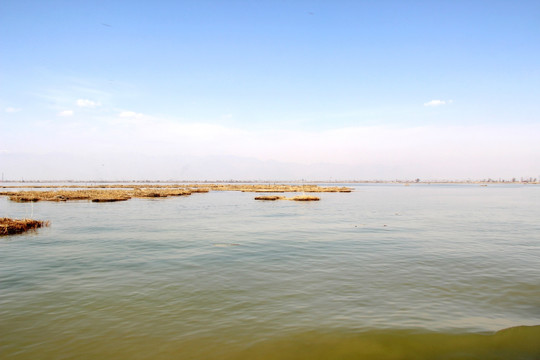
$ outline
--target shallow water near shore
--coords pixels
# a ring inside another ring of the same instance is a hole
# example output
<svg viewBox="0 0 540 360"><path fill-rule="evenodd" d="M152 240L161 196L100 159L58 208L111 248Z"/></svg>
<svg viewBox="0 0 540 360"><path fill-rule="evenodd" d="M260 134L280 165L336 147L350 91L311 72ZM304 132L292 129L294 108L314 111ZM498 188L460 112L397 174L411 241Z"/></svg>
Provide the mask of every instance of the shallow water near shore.
<svg viewBox="0 0 540 360"><path fill-rule="evenodd" d="M116 203L71 202L65 203L14 203L0 197L0 216L33 218L51 221L51 226L33 233L0 238L0 357L18 359L114 358L145 359L288 359L315 358L431 359L435 358L534 359L540 356L540 268L540 186L530 185L381 185L355 185L352 193L321 193L319 202L257 202L253 193L219 192L164 199L137 199Z"/></svg>

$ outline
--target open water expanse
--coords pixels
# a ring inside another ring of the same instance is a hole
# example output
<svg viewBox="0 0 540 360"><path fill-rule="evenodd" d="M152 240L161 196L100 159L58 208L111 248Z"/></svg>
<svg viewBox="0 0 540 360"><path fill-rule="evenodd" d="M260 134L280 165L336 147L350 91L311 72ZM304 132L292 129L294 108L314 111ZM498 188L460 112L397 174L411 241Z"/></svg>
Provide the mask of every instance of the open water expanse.
<svg viewBox="0 0 540 360"><path fill-rule="evenodd" d="M0 217L48 219L52 225L29 234L0 237L0 359L10 359L540 359L540 186L536 185L374 185L355 185L353 193L321 193L321 202L255 202L254 193L218 192L163 199L134 199L118 203L64 202L12 203L5 197L0 197Z"/></svg>

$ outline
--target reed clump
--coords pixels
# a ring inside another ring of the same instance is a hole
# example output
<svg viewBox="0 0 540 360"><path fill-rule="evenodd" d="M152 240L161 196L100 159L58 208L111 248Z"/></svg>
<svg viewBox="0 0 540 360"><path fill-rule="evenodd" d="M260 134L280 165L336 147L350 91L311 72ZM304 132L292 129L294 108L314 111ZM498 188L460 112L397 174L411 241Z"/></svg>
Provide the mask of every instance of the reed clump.
<svg viewBox="0 0 540 360"><path fill-rule="evenodd" d="M285 199L285 197L279 196L266 196L262 195L264 196L258 196L253 199L257 200L272 201Z"/></svg>
<svg viewBox="0 0 540 360"><path fill-rule="evenodd" d="M280 200L301 201L319 201L320 199L321 198L315 196L303 195L292 197L278 196L262 195L254 198L256 200L262 200L271 201Z"/></svg>
<svg viewBox="0 0 540 360"><path fill-rule="evenodd" d="M287 198L287 200L296 201L319 201L320 199L319 197L306 195L300 195L302 196L297 196L289 198Z"/></svg>
<svg viewBox="0 0 540 360"><path fill-rule="evenodd" d="M111 202L126 201L132 198L130 197L110 197L104 196L106 197L102 197L92 198L91 201L94 202L98 203L105 202Z"/></svg>
<svg viewBox="0 0 540 360"><path fill-rule="evenodd" d="M208 188L198 188L194 187L196 188L189 188L189 191L192 193L207 193L211 190Z"/></svg>
<svg viewBox="0 0 540 360"><path fill-rule="evenodd" d="M141 198L163 198L173 196L184 196L191 195L192 191L185 189L160 189L150 188L148 189L137 189L131 192L127 191L134 197Z"/></svg>
<svg viewBox="0 0 540 360"><path fill-rule="evenodd" d="M35 230L40 227L49 226L49 221L42 221L30 219L18 219L4 218L0 218L0 235L9 235L22 233L31 230Z"/></svg>

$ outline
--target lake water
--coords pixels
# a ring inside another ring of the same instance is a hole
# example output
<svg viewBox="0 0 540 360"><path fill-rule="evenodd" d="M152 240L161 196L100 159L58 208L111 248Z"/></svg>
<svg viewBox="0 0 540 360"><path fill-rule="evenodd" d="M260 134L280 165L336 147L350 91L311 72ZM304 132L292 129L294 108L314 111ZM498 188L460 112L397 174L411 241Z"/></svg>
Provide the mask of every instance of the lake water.
<svg viewBox="0 0 540 360"><path fill-rule="evenodd" d="M540 186L530 185L374 185L354 185L353 193L321 193L321 202L255 202L253 193L219 192L164 199L136 199L114 203L68 202L12 203L5 197L0 197L0 217L31 217L51 221L51 226L32 233L0 238L0 358L5 359L448 359L540 359Z"/></svg>

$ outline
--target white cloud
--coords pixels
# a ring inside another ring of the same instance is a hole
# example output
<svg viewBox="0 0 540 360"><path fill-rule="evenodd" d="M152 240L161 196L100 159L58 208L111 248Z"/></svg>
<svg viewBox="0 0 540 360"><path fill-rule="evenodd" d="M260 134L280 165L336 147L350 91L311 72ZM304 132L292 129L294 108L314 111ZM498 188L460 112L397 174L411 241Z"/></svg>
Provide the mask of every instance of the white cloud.
<svg viewBox="0 0 540 360"><path fill-rule="evenodd" d="M143 117L144 115L140 113L138 113L131 111L122 111L121 113L120 111L119 117L124 118L133 118L138 119Z"/></svg>
<svg viewBox="0 0 540 360"><path fill-rule="evenodd" d="M21 111L21 109L19 108L7 107L5 110L5 112L10 113L15 113Z"/></svg>
<svg viewBox="0 0 540 360"><path fill-rule="evenodd" d="M423 106L430 107L434 107L442 105L445 105L447 103L446 101L442 100L432 100L423 104L425 105ZM447 102L449 103L450 103L453 101L451 100Z"/></svg>
<svg viewBox="0 0 540 360"><path fill-rule="evenodd" d="M79 99L76 101L76 105L80 107L94 108L95 107L101 106L101 103L86 99Z"/></svg>
<svg viewBox="0 0 540 360"><path fill-rule="evenodd" d="M74 111L70 110L65 110L60 112L59 111L58 116L66 117L69 117L73 115L74 113Z"/></svg>

